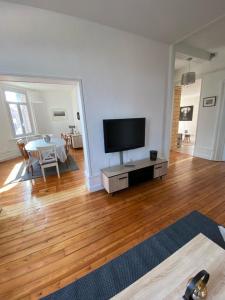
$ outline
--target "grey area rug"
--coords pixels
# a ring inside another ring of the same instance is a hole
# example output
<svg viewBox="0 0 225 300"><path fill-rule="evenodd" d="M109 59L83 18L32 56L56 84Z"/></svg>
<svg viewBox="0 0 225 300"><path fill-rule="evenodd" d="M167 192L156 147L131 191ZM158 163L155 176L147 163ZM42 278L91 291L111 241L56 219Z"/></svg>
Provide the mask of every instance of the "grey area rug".
<svg viewBox="0 0 225 300"><path fill-rule="evenodd" d="M218 226L214 221L196 211L195 211L165 229L154 235L122 255L99 268L71 284L44 298L44 300L103 300L108 299L115 295L130 285L163 261L201 232L206 236L225 249L225 244L219 231Z"/></svg>
<svg viewBox="0 0 225 300"><path fill-rule="evenodd" d="M26 170L26 166L24 162L23 162L18 170L17 170L13 180L10 183L16 182L29 180L37 178L42 177L41 167L40 166L38 162L33 165L33 171L34 169L33 176L32 175L30 171L29 174ZM66 164L66 162L62 163L62 162L57 163L59 164L59 170L60 174L63 173L71 171L75 171L79 169L75 161L71 155L68 155L68 159ZM45 169L45 173L46 177L52 175L57 175L56 168L54 167L50 167L52 168L47 168Z"/></svg>

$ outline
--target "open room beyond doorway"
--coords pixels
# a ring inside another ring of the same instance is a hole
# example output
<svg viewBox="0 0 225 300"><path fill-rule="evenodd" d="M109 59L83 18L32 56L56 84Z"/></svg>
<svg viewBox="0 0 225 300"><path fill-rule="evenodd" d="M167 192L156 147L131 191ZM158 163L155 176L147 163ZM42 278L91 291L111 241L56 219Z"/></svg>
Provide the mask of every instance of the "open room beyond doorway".
<svg viewBox="0 0 225 300"><path fill-rule="evenodd" d="M183 153L189 154L193 156L194 154L194 150L196 138L198 118L199 106L200 101L201 83L200 79L193 84L185 86L182 86L181 92L180 109L179 123L178 132L178 139L179 139L177 147L177 151Z"/></svg>
<svg viewBox="0 0 225 300"><path fill-rule="evenodd" d="M81 85L81 81L66 81L34 78L14 77L10 77L8 81L4 79L0 80L0 92L1 118L4 131L1 136L0 167L2 175L0 185L0 193L10 190L12 194L15 188L26 192L28 199L30 194L36 195L58 191L62 189L71 188L71 181L73 181L73 185L77 190L86 189L85 184L85 162L84 158L85 146L85 125L83 121L83 109ZM32 147L37 144L37 151L41 142L55 145L60 178L58 178L55 167L49 168L45 170L46 176L46 182L44 182L41 167L38 161L39 156L35 150L29 151L26 148L29 144ZM33 157L29 161L35 161L32 164L32 172L27 166L27 160L21 155L20 151L19 143L25 144L25 150ZM12 199L0 204L9 205L17 199ZM50 142L46 140L50 137Z"/></svg>
<svg viewBox="0 0 225 300"><path fill-rule="evenodd" d="M171 141L171 150L181 153L191 155L189 156L194 156L194 151L196 139L197 130L198 122L198 117L200 100L201 86L201 79L197 79L193 84L182 86L176 86L174 90L174 104L173 125Z"/></svg>

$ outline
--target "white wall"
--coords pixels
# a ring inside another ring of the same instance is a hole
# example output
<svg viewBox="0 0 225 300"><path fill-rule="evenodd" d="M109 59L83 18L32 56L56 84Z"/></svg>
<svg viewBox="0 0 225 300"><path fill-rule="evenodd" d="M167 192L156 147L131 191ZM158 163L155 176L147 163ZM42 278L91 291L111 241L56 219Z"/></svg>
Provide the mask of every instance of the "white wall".
<svg viewBox="0 0 225 300"><path fill-rule="evenodd" d="M200 157L208 159L213 159L215 155L214 150L216 136L217 130L217 122L219 114L220 107L221 101L224 101L220 94L221 93L222 83L225 79L225 70L221 70L216 72L208 73L202 75L202 84L201 99L199 109L199 115L196 140L194 155ZM217 98L216 106L212 107L203 107L203 98L212 96L216 96Z"/></svg>
<svg viewBox="0 0 225 300"><path fill-rule="evenodd" d="M75 96L75 86L73 89L72 86L70 90L50 90L42 91L41 94L43 103L39 104L31 104L34 108L37 122L38 130L39 133L44 134L50 133L55 135L60 136L62 132L70 132L69 125L75 125L80 128L80 122L76 118L76 112L78 108L77 105ZM54 109L61 109L65 110L66 114L65 119L61 119L55 120L52 115Z"/></svg>
<svg viewBox="0 0 225 300"><path fill-rule="evenodd" d="M193 143L195 142L197 126L200 97L201 87L201 80L197 80L194 84L182 87L181 98L180 106L193 106L193 116L192 121L179 121L179 133L184 133L186 129L190 135L191 133L191 142Z"/></svg>
<svg viewBox="0 0 225 300"><path fill-rule="evenodd" d="M134 159L148 156L149 149L158 149L161 153L163 148L164 115L167 87L167 80L169 56L169 49L168 45L150 40L131 34L72 17L34 8L0 2L0 37L1 43L0 74L27 75L77 79L82 79L88 134L88 141L90 152L90 163L87 172L89 186L93 189L101 188L100 169L108 165L110 156L104 154L102 122L103 118L138 117L147 117L146 147L130 152L129 156ZM119 163L119 155L111 155L111 164Z"/></svg>
<svg viewBox="0 0 225 300"><path fill-rule="evenodd" d="M71 93L72 105L72 111L74 122L72 123L76 126L75 131L80 133L83 134L82 129L81 122L81 118L79 121L77 118L77 112L81 113L80 112L79 103L78 99L79 87L80 86L76 85L76 90Z"/></svg>

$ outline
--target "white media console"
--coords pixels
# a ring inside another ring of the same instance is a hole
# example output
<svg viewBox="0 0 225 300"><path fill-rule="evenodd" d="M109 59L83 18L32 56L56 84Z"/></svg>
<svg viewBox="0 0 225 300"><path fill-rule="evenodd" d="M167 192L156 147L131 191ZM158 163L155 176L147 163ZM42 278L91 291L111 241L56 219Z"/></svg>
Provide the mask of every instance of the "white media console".
<svg viewBox="0 0 225 300"><path fill-rule="evenodd" d="M132 164L115 166L102 169L101 171L102 177L102 182L105 189L108 193L113 193L118 191L129 187L142 182L156 178L165 176L167 173L168 162L164 159L158 159L155 161L148 159L141 160L132 162Z"/></svg>

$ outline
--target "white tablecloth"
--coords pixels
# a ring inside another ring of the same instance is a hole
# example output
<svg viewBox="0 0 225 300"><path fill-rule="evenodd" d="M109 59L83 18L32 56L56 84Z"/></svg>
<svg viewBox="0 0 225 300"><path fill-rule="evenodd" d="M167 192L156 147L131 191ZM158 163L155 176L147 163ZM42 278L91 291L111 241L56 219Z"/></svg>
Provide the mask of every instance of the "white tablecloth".
<svg viewBox="0 0 225 300"><path fill-rule="evenodd" d="M40 147L45 147L50 145L51 144L55 145L56 147L56 151L58 159L62 162L65 162L67 158L67 156L65 150L65 143L64 139L58 138L51 138L50 142L48 143L43 140L45 139L39 139L32 141L28 142L25 146L25 149L29 152L37 152L37 148Z"/></svg>

